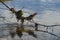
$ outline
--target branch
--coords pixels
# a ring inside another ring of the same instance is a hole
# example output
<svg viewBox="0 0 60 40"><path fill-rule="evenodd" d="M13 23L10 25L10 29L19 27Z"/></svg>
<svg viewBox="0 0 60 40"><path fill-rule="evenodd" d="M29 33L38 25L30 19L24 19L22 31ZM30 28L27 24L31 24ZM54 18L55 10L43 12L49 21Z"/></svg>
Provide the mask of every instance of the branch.
<svg viewBox="0 0 60 40"><path fill-rule="evenodd" d="M50 34L59 38L60 38L60 36L57 36L57 35L50 32L41 30L37 30L37 31L38 31ZM36 30L32 30L32 31L36 31Z"/></svg>
<svg viewBox="0 0 60 40"><path fill-rule="evenodd" d="M3 0L0 0L0 2L4 5L10 10L10 8L3 2L1 1Z"/></svg>
<svg viewBox="0 0 60 40"><path fill-rule="evenodd" d="M60 26L60 24L58 25L46 25L37 23L38 25L46 27L51 27Z"/></svg>
<svg viewBox="0 0 60 40"><path fill-rule="evenodd" d="M40 25L41 26L47 27L51 27L60 26L60 24L58 25L48 25L36 23L35 22L29 21L29 22ZM27 21L28 21L28 20L27 19Z"/></svg>

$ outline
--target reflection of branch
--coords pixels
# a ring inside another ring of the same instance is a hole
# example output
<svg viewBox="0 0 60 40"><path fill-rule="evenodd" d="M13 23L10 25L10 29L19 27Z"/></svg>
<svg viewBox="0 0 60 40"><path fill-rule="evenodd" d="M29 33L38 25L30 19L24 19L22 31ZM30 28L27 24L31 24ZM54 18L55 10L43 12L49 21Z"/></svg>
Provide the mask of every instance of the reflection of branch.
<svg viewBox="0 0 60 40"><path fill-rule="evenodd" d="M0 18L5 19L5 17L1 16Z"/></svg>
<svg viewBox="0 0 60 40"><path fill-rule="evenodd" d="M0 8L0 9L7 10L9 9L6 8Z"/></svg>
<svg viewBox="0 0 60 40"><path fill-rule="evenodd" d="M18 29L17 27L17 32L21 32L19 31L24 32L27 32L28 34L34 36L32 37L37 37L35 33L34 35L34 31L38 31L50 34L59 38L60 38L60 36L57 36L57 35L47 31L41 30L36 30L26 29L26 30L22 28L20 28ZM22 31L22 30L23 30L24 31Z"/></svg>
<svg viewBox="0 0 60 40"><path fill-rule="evenodd" d="M37 30L38 31L50 34L59 38L60 38L60 36L57 36L57 35L50 32L41 30ZM35 30L31 30L34 31L35 31Z"/></svg>

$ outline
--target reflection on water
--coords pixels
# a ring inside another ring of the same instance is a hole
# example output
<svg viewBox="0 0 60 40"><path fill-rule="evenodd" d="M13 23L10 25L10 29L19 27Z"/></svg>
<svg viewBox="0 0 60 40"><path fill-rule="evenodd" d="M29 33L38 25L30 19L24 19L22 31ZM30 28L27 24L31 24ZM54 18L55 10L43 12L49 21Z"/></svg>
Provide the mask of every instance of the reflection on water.
<svg viewBox="0 0 60 40"><path fill-rule="evenodd" d="M38 37L39 38L35 39L27 34L28 33L24 33L23 38L22 36L23 40L27 39L26 40L30 39L28 40L34 40L32 39L37 40L57 40L58 38L47 33L39 32L35 32L35 35L36 33ZM5 38L9 36L10 37L9 31L14 30L14 29L17 25L17 23L12 23L14 24L10 23L6 23L8 24L1 24L0 27L0 38ZM31 29L33 28L34 30L34 27L30 27L32 25L25 25L23 26L26 28L28 27L26 26L30 26L28 28ZM40 30L40 27L39 28ZM43 28L42 27L42 29L43 29ZM16 37L15 38L16 40ZM18 37L17 36L17 38L18 38Z"/></svg>

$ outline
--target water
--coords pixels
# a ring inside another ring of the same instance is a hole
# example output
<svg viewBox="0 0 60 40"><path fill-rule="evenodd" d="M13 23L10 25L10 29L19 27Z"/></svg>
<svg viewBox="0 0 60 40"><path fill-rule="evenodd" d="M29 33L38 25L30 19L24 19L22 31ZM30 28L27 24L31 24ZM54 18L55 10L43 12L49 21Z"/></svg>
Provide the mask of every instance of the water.
<svg viewBox="0 0 60 40"><path fill-rule="evenodd" d="M59 24L60 23L60 7L59 7L59 3L60 1L59 1L58 0L56 1L56 0L51 0L50 2L49 0L15 0L11 2L6 2L6 3L9 7L15 7L16 10L18 10L21 9L22 7L25 7L23 8L24 11L27 11L27 13L24 14L24 16L32 14L33 12L37 12L38 14L34 19L35 20L35 22L41 23L41 24L51 25L51 24L53 25L53 24ZM8 10L4 10L2 9L2 10L0 9L0 12L1 12L2 16L5 16L6 18L9 21L10 24L7 25L7 24L4 23L3 21L3 24L5 24L5 25L0 25L0 37L2 38L0 40L6 40L7 37L9 36L9 39L12 39L10 38L9 31L7 30L13 26L10 22L16 22L16 19L15 16L12 19L10 18L11 16ZM35 32L37 34L38 38L37 39L32 37L32 36L30 36L27 33L24 33L23 37L22 38L23 40L60 40L59 38L56 37L51 35L43 32ZM59 31L60 30L60 27L59 26L57 26L53 28L53 33L59 36L60 36L60 31ZM45 28L43 26L39 26L39 29L45 30ZM7 8L5 6L2 5L0 5L0 7L2 7L2 8ZM49 30L49 32L52 32L52 31L51 31L52 29L50 28L48 29ZM31 29L35 29L31 27L28 24L29 28L31 28ZM16 40L16 37L19 39L18 36L15 37ZM56 5L56 4L58 4ZM3 12L3 11L5 11ZM0 22L2 24L1 22ZM29 12L29 13L28 13ZM26 27L27 28L27 27Z"/></svg>
<svg viewBox="0 0 60 40"><path fill-rule="evenodd" d="M41 32L38 31L38 32L35 32L35 34L37 35L37 38L35 38L31 36L24 32L23 32L23 35L22 38L23 40L28 40L29 39L29 40L57 40L59 38L54 36L47 33ZM4 39L4 40L8 38L9 40L11 40L10 34L9 34L9 30L13 30L15 27L13 26L17 24L11 25L11 23L10 23L10 26L7 25L5 22L5 25L4 24L2 26L0 26L0 38L1 38L1 40ZM54 31L52 33L53 33L59 36L59 31L58 31L59 29L56 29L59 28L59 26L54 27ZM25 29L34 29L34 27L27 27L27 25L25 24L24 28L25 27ZM45 30L43 26L42 27L39 26L39 28L40 30ZM14 38L15 40L19 39L19 37L16 35L15 38ZM51 32L51 28L49 29L49 32ZM56 27L58 27L56 28Z"/></svg>

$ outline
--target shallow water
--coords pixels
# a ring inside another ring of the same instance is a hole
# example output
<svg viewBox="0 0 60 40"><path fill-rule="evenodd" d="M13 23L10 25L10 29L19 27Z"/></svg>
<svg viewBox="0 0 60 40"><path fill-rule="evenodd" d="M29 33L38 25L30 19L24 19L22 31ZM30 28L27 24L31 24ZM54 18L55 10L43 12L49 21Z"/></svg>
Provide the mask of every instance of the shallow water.
<svg viewBox="0 0 60 40"><path fill-rule="evenodd" d="M48 33L40 32L38 31L38 32L35 32L35 34L37 35L37 38L35 38L27 34L27 33L24 32L22 38L23 40L57 40L58 39L59 40L59 38L49 34ZM11 25L11 26L7 26L7 24L4 26L4 25L0 26L0 38L1 40L4 40L8 38L9 40L13 40L11 38L8 30L11 30L15 28ZM60 29L56 29L59 28L59 26L54 27L54 31L52 33L56 34L57 35L60 36L59 34L60 34L59 31ZM26 27L30 25L24 25L25 29L34 29L34 27ZM41 27L39 26L39 29L41 29L41 30L45 30L45 28L42 25ZM19 37L16 35L15 38L14 38L15 40L19 39ZM49 32L51 32L51 28L49 28ZM58 27L56 28L56 27ZM12 27L11 26L12 26Z"/></svg>

